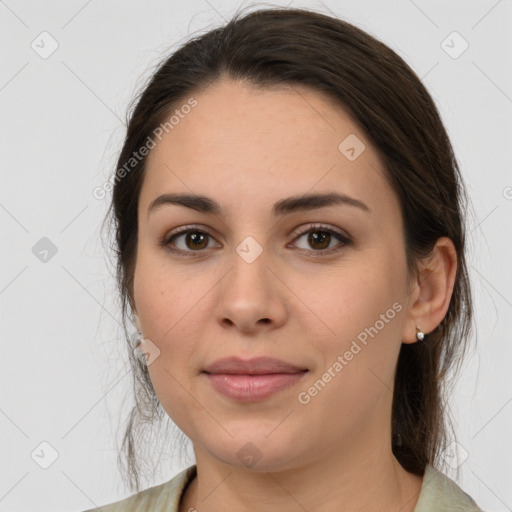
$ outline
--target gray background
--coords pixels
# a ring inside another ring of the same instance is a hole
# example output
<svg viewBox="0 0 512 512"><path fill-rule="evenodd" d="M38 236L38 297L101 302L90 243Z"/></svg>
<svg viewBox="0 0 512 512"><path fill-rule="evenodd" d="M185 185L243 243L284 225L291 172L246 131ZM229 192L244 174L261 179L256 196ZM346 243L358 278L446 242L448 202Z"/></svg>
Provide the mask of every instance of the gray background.
<svg viewBox="0 0 512 512"><path fill-rule="evenodd" d="M1 234L0 297L3 354L0 360L0 511L80 511L128 496L116 466L117 427L129 408L131 388L112 271L100 240L100 225L108 202L94 198L92 190L106 182L124 134L123 121L129 102L162 55L191 35L223 23L242 3L235 1L120 1L108 0L38 1L0 0L0 50L1 164L0 213ZM452 141L474 205L469 217L469 261L475 296L477 336L451 398L459 447L460 484L487 511L512 511L512 444L510 433L512 422L511 345L512 282L509 265L511 244L512 180L509 157L512 131L512 4L511 0L453 1L399 0L391 2L346 0L342 2L292 2L293 6L330 11L372 33L400 54L423 80L438 105ZM169 455L145 486L163 482L194 461L178 461Z"/></svg>

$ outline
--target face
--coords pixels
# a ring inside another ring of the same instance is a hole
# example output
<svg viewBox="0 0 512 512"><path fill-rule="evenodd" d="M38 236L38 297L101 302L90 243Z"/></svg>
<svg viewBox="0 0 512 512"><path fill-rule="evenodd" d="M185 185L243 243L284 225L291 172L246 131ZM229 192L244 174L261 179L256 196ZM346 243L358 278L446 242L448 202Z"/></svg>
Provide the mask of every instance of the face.
<svg viewBox="0 0 512 512"><path fill-rule="evenodd" d="M259 90L225 79L194 97L198 104L165 134L149 155L138 208L138 244L134 283L134 301L141 331L157 355L148 367L159 401L174 422L192 440L195 451L234 466L244 466L251 457L263 471L290 468L378 441L382 436L389 440L393 379L409 300L402 218L397 197L386 180L379 157L364 134L344 110L318 92L299 87ZM271 369L273 376L230 375L204 373L217 360L234 356L245 361L262 356L276 358L294 366L295 372ZM157 198L165 194L203 195L210 201L184 204ZM318 194L316 201L294 201L288 199Z"/></svg>

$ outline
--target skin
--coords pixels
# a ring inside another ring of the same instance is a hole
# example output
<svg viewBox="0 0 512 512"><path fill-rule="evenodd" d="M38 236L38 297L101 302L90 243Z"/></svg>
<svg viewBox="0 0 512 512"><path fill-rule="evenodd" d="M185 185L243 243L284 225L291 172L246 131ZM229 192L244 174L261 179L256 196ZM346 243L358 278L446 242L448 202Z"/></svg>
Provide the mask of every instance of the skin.
<svg viewBox="0 0 512 512"><path fill-rule="evenodd" d="M408 280L402 220L397 197L387 181L378 154L348 114L319 92L296 86L261 90L225 78L194 96L199 104L164 136L150 154L139 203L139 231L133 295L137 326L161 353L148 367L152 382L164 410L193 443L198 473L180 501L180 512L194 508L200 512L228 510L277 512L306 510L343 511L414 511L423 480L402 468L391 451L391 411L394 372L401 344L416 342L417 325L427 334L441 322L448 308L456 271L456 252L450 239L440 237L431 258L421 264L419 273ZM219 358L234 355L249 358L267 354L309 370L300 382L256 403L239 403L220 394L210 386L201 369ZM396 302L402 307L307 405L299 402L298 393L308 390L366 328L373 325ZM295 195L336 191L363 201L372 212L341 204L274 217L270 208L276 201ZM158 195L169 192L202 194L216 200L223 210L221 215L198 212L182 206L167 204L147 215L148 206ZM173 242L187 254L177 255L157 243L177 227L191 224L210 235L199 250L184 234ZM346 246L333 236L323 246L308 243L308 229L314 222L349 235L353 242ZM353 162L337 149L349 134L355 134L367 147ZM247 236L252 236L264 251L250 264L235 251ZM253 467L247 467L236 454L250 441L261 457ZM318 256L325 246L338 248L327 256ZM295 228L302 228L306 235L293 235Z"/></svg>

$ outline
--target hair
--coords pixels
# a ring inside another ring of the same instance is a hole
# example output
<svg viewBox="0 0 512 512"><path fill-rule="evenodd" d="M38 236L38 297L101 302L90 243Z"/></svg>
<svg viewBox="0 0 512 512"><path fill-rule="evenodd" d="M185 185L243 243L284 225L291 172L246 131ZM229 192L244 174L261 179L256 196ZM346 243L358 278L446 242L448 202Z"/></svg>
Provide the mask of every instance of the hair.
<svg viewBox="0 0 512 512"><path fill-rule="evenodd" d="M402 344L397 361L392 404L392 452L404 469L422 477L427 463L439 467L442 451L447 447L449 411L446 396L449 371L458 370L472 330L473 308L466 261L464 213L468 199L452 147L434 102L419 78L400 56L382 42L346 21L317 12L295 8L265 8L245 14L237 12L226 24L187 41L158 65L128 114L127 133L118 160L112 199L107 216L115 235L116 277L120 295L124 331L128 344L135 402L128 418L122 444L125 461L122 473L132 489L140 490L138 444L143 425L165 415L153 388L147 368L133 353L126 320L134 311L133 286L138 236L138 201L145 173L146 157L139 158L128 173L118 173L170 114L188 98L224 78L262 88L299 85L325 94L349 113L381 157L386 177L399 199L404 228L408 276L416 276L421 260L431 254L438 238L445 236L453 241L457 254L457 271L449 307L443 321L420 343Z"/></svg>

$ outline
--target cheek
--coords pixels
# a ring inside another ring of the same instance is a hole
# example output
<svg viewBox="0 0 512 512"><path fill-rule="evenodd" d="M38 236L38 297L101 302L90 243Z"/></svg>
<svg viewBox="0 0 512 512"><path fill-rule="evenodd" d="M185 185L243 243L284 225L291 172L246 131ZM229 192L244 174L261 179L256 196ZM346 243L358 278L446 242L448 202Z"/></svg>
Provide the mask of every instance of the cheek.
<svg viewBox="0 0 512 512"><path fill-rule="evenodd" d="M194 341L203 338L207 322L212 320L214 292L210 291L218 280L211 272L200 271L192 265L169 264L165 255L159 252L141 250L137 262L134 278L134 299L144 336L150 339L157 345L168 360L181 360L194 351Z"/></svg>
<svg viewBox="0 0 512 512"><path fill-rule="evenodd" d="M319 316L331 332L330 340L335 339L338 344L337 348L350 345L351 340L359 338L364 341L366 332L374 326L385 335L398 328L397 315L397 310L403 309L399 304L402 298L398 292L399 288L389 268L377 268L373 265L362 265L358 268L353 266L332 277L326 285L324 293L318 293L311 308L319 312Z"/></svg>
<svg viewBox="0 0 512 512"><path fill-rule="evenodd" d="M325 387L329 387L329 393L322 392L326 408L331 400L344 410L361 411L381 393L383 388L392 388L394 372L401 343L402 326L405 309L404 300L405 278L397 273L401 268L398 255L395 257L391 254L383 256L381 251L379 259L372 257L366 261L359 261L360 266L350 265L350 272L344 270L333 276L328 291L323 297L323 307L318 301L315 306L325 324L330 327L331 335L311 338L318 353L322 355L322 366L317 369L315 379L321 378L323 373L329 369L337 376Z"/></svg>
<svg viewBox="0 0 512 512"><path fill-rule="evenodd" d="M148 259L139 258L134 278L134 298L144 337L156 345L160 355L149 365L148 369L155 392L165 411L180 428L190 430L190 418L202 414L201 408L193 398L194 378L198 373L197 348L194 343L205 329L199 317L208 313L208 297L204 297L204 287L190 286L190 279L175 272L169 276L169 270L163 269Z"/></svg>
<svg viewBox="0 0 512 512"><path fill-rule="evenodd" d="M191 324L187 320L189 315L193 314L194 307L199 303L204 292L204 287L192 286L186 270L166 264L165 258L158 252L141 249L138 255L134 278L134 301L145 337L153 338L163 344L167 338L173 338L174 333Z"/></svg>
<svg viewBox="0 0 512 512"><path fill-rule="evenodd" d="M344 291L339 293L341 298L336 301L331 296L331 303L338 306L322 310L323 317L337 336L311 337L311 343L322 359L310 380L299 390L306 394L300 398L311 401L301 409L307 415L312 430L321 429L328 438L337 436L340 432L353 433L363 425L371 423L369 417L377 412L383 415L390 405L396 362L401 344L400 335L404 309L383 280L367 279L372 276L365 272L365 279L358 280L356 275L346 279Z"/></svg>

